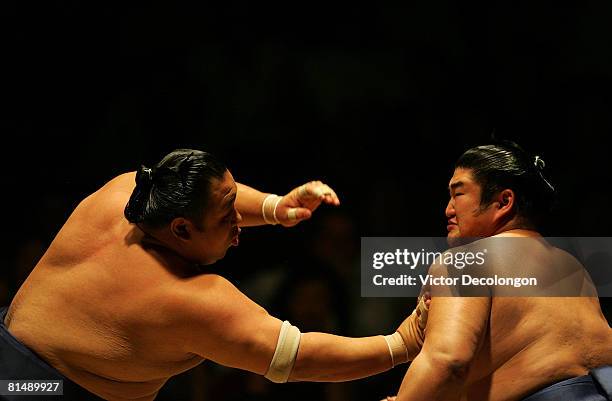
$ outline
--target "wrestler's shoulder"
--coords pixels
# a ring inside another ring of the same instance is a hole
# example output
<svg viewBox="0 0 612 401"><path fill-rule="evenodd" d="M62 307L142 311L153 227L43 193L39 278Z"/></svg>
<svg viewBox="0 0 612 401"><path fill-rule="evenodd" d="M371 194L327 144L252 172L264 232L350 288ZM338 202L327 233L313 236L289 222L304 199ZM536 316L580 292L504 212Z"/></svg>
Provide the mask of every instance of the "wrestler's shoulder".
<svg viewBox="0 0 612 401"><path fill-rule="evenodd" d="M217 322L225 317L237 313L243 308L251 308L256 305L227 279L217 274L202 274L166 287L161 295L168 313L176 318L190 321L196 318L200 320Z"/></svg>
<svg viewBox="0 0 612 401"><path fill-rule="evenodd" d="M135 186L135 179L136 171L131 171L129 172L125 172L115 176L105 183L101 189L109 189L111 188L116 190L119 189L123 189L131 192Z"/></svg>
<svg viewBox="0 0 612 401"><path fill-rule="evenodd" d="M97 220L104 220L109 217L121 217L126 204L134 187L134 171L116 176L96 191L80 202L75 210L76 214L92 214L87 218Z"/></svg>
<svg viewBox="0 0 612 401"><path fill-rule="evenodd" d="M116 176L109 180L96 191L86 198L81 202L85 204L90 203L102 203L111 201L117 199L128 199L132 192L135 186L135 172L127 172Z"/></svg>
<svg viewBox="0 0 612 401"><path fill-rule="evenodd" d="M176 302L178 307L184 306L184 301L192 301L189 303L196 303L204 301L209 302L220 302L224 299L232 298L237 293L241 293L229 280L218 274L208 273L195 275L186 279L180 279L168 286L163 291L164 295Z"/></svg>

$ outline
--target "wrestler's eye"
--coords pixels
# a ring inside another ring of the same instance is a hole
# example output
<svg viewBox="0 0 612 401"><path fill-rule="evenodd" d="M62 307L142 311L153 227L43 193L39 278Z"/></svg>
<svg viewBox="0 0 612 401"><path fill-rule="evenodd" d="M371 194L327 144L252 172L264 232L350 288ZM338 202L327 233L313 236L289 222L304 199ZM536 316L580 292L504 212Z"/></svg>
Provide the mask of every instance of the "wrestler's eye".
<svg viewBox="0 0 612 401"><path fill-rule="evenodd" d="M455 197L460 196L465 194L462 193L455 193L454 195Z"/></svg>

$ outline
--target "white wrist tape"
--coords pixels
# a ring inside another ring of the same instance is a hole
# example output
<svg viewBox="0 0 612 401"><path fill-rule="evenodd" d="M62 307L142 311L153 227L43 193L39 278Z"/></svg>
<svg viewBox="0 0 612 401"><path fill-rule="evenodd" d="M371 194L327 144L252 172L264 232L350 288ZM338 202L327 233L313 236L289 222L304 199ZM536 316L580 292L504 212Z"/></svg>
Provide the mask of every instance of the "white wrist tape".
<svg viewBox="0 0 612 401"><path fill-rule="evenodd" d="M273 217L276 224L280 223L280 221L278 220L276 212L277 210L278 205L283 198L281 197L277 197L277 198L274 205L273 212Z"/></svg>
<svg viewBox="0 0 612 401"><path fill-rule="evenodd" d="M279 221L276 217L276 208L282 197L274 194L269 194L264 200L262 204L262 216L265 223L274 225L279 223Z"/></svg>
<svg viewBox="0 0 612 401"><path fill-rule="evenodd" d="M388 348L391 356L392 368L402 363L405 363L409 361L408 351L401 336L399 332L396 332L391 335L387 335L383 337L387 343Z"/></svg>
<svg viewBox="0 0 612 401"><path fill-rule="evenodd" d="M300 330L296 327L291 325L288 321L284 321L281 328L275 352L267 372L264 376L271 381L277 383L284 383L288 381L296 359L301 337Z"/></svg>

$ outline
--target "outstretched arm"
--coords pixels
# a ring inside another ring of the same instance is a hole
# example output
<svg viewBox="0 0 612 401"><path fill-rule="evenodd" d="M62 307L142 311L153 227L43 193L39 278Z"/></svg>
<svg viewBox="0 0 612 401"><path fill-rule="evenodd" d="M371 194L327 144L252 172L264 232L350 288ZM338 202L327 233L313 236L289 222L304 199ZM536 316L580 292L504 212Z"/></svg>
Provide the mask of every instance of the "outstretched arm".
<svg viewBox="0 0 612 401"><path fill-rule="evenodd" d="M225 366L239 368L263 375L268 373L272 366L273 356L277 353L282 322L278 319L269 315L264 309L252 301L226 280L218 275L199 275L190 285L186 299L182 297L177 304L177 310L171 315L179 321L173 322L173 337L177 343L185 347L184 351L202 356ZM351 338L322 333L310 332L300 335L296 357L291 363L287 379L291 381L339 381L352 380L376 374L392 368L399 360L393 360L387 340L382 336ZM405 362L408 358L404 349L401 362Z"/></svg>
<svg viewBox="0 0 612 401"><path fill-rule="evenodd" d="M311 217L312 212L322 203L334 205L339 205L339 200L333 189L319 181L313 181L294 189L283 197L261 192L244 184L237 183L238 191L236 199L236 208L242 216L241 226L254 226L268 224L281 224L288 227L296 224Z"/></svg>

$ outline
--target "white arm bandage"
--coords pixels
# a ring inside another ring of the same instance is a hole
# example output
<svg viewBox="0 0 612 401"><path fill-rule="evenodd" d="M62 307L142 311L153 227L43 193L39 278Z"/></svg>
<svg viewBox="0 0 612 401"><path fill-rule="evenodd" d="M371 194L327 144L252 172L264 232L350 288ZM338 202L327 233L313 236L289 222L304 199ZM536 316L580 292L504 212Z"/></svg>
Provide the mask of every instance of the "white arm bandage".
<svg viewBox="0 0 612 401"><path fill-rule="evenodd" d="M387 343L392 363L392 368L400 364L408 362L409 360L408 352L400 333L396 332L394 334L390 335L383 336Z"/></svg>
<svg viewBox="0 0 612 401"><path fill-rule="evenodd" d="M284 383L288 381L296 359L301 337L300 330L296 327L291 325L288 321L284 321L281 328L275 352L267 372L264 376L271 381L277 383Z"/></svg>

